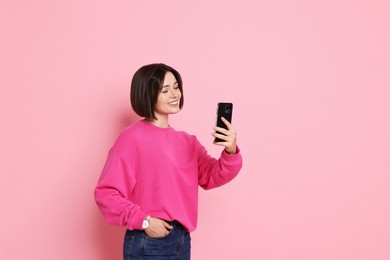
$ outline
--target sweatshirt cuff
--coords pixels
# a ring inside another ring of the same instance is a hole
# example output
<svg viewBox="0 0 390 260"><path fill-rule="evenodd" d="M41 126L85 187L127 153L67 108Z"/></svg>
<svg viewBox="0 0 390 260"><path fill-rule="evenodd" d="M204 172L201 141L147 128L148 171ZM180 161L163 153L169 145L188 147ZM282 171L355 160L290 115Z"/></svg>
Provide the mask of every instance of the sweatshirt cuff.
<svg viewBox="0 0 390 260"><path fill-rule="evenodd" d="M129 222L127 228L130 230L141 230L143 229L142 226L144 219L149 215L139 209L134 215Z"/></svg>
<svg viewBox="0 0 390 260"><path fill-rule="evenodd" d="M222 151L221 158L227 165L241 165L242 163L242 158L239 147L237 146L236 150L236 154L230 154L228 153L224 150Z"/></svg>
<svg viewBox="0 0 390 260"><path fill-rule="evenodd" d="M240 153L240 150L238 146L236 146L236 153L234 154L230 154L224 149L222 154L224 154L228 156L234 156Z"/></svg>

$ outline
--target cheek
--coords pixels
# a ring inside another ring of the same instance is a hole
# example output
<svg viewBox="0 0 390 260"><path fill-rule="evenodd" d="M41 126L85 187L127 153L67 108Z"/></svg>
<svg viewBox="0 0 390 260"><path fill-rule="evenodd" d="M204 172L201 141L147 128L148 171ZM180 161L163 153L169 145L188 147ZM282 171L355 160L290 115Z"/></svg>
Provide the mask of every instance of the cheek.
<svg viewBox="0 0 390 260"><path fill-rule="evenodd" d="M164 102L165 98L163 94L161 94L158 96L157 103L158 104L162 104Z"/></svg>
<svg viewBox="0 0 390 260"><path fill-rule="evenodd" d="M162 94L160 94L157 100L156 107L163 107L165 103L166 105L168 98L166 97Z"/></svg>

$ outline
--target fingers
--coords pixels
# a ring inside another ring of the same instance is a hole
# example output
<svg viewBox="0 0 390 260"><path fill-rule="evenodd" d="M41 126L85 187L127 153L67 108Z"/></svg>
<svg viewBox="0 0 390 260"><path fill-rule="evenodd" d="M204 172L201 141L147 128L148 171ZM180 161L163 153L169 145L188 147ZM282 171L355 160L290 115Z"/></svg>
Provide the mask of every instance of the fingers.
<svg viewBox="0 0 390 260"><path fill-rule="evenodd" d="M228 130L231 130L233 128L231 123L226 119L223 117L221 117L222 122L227 126Z"/></svg>
<svg viewBox="0 0 390 260"><path fill-rule="evenodd" d="M215 137L225 140L225 139L229 134L229 132L228 131L221 128L215 127L212 129L215 131L211 134Z"/></svg>
<svg viewBox="0 0 390 260"><path fill-rule="evenodd" d="M146 230L145 228L145 233L150 237L156 238L163 237L169 234L170 231L173 227L164 221L160 219L156 218L151 218L150 225Z"/></svg>
<svg viewBox="0 0 390 260"><path fill-rule="evenodd" d="M215 132L211 134L213 135L213 136L221 139L227 141L231 140L232 141L236 139L236 131L230 124L230 129L227 130L227 129L215 126L213 128Z"/></svg>
<svg viewBox="0 0 390 260"><path fill-rule="evenodd" d="M223 128L215 126L213 128L215 132L211 134L214 138L218 138L224 141L219 142L214 142L214 144L222 146L224 146L226 151L230 154L235 154L236 152L236 135L237 135L236 131L233 127L226 119L222 117L222 121L224 122L228 129Z"/></svg>
<svg viewBox="0 0 390 260"><path fill-rule="evenodd" d="M223 140L219 142L215 142L215 143L219 143L223 142L221 143L228 141L228 137L227 135L215 132L211 134L213 135L212 136L216 138Z"/></svg>
<svg viewBox="0 0 390 260"><path fill-rule="evenodd" d="M160 225L161 223L158 234L157 238L158 237L163 237L169 234L170 230L174 227L172 226L166 222L162 220L159 221L161 221Z"/></svg>
<svg viewBox="0 0 390 260"><path fill-rule="evenodd" d="M172 226L166 222L164 220L164 224L165 228L170 230L174 227Z"/></svg>

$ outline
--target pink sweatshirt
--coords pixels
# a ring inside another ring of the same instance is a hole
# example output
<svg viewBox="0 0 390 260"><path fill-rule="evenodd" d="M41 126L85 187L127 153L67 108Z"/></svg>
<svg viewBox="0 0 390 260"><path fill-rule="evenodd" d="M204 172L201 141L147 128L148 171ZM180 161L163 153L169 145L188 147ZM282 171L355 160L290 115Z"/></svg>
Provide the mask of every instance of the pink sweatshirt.
<svg viewBox="0 0 390 260"><path fill-rule="evenodd" d="M108 157L95 190L95 200L106 220L111 224L123 226L130 230L137 229L142 229L142 221L149 215L170 221L177 220L190 232L196 229L197 224L198 202L198 185L205 189L211 189L222 185L233 179L238 173L242 165L242 158L238 150L236 155L229 155L224 150L218 160L209 156L204 148L195 137L184 132L177 131L170 127L166 128L160 128L143 120L134 123L123 130L109 152Z"/></svg>

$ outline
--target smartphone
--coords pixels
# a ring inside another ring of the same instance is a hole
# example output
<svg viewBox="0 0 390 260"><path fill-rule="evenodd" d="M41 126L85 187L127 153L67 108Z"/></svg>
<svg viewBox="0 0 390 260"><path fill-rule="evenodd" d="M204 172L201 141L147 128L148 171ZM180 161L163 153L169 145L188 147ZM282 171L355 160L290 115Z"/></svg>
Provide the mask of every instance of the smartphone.
<svg viewBox="0 0 390 260"><path fill-rule="evenodd" d="M217 108L216 122L216 126L223 128L228 129L221 119L221 117L223 117L228 121L231 123L232 121L233 104L231 103L218 103ZM219 138L215 138L214 142L222 142L225 141Z"/></svg>

